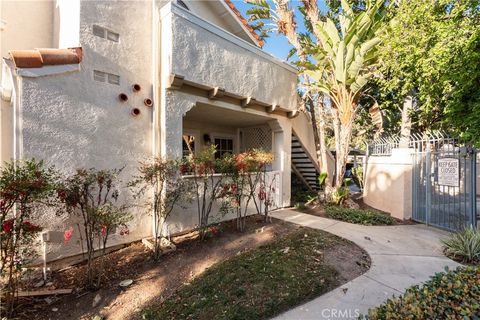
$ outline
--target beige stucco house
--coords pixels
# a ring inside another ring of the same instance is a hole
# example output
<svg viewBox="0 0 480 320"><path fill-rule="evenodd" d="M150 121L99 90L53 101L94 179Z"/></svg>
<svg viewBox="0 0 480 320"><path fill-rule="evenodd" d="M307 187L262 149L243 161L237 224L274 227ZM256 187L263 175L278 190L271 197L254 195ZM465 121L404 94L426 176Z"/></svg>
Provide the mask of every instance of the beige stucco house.
<svg viewBox="0 0 480 320"><path fill-rule="evenodd" d="M289 206L292 163L294 172L310 187L315 185L317 168L310 155L314 155L312 134L306 115L297 113L296 69L261 50L262 42L229 0L207 1L111 1L58 0L54 1L1 1L1 48L2 58L0 129L1 135L0 160L31 158L43 159L67 173L79 167L113 168L126 166L123 172L126 179L135 174L138 161L153 155L174 158L181 157L185 149L183 136L193 140L194 152L199 152L207 142L214 142L224 152L238 152L257 146L273 151L275 158L270 174L277 177L276 207ZM150 235L151 225L149 216L138 214L133 221L130 236L114 236L112 243L128 242ZM193 209L176 211L169 222L170 232L174 233L195 227L197 216ZM52 233L64 231L71 222L69 217L52 217L47 226ZM78 253L79 247L72 241L69 249L56 250L53 244L49 250L49 260Z"/></svg>

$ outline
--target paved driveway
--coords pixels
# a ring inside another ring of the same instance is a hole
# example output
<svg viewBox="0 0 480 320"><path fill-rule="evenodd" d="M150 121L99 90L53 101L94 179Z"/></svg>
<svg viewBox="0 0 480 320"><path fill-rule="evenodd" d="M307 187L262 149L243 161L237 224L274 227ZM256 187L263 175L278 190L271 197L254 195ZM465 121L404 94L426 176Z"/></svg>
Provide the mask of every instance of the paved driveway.
<svg viewBox="0 0 480 320"><path fill-rule="evenodd" d="M377 226L365 226L352 224L301 213L287 209L274 212L273 217L317 229L321 229L352 241L367 251L371 258L372 262L371 268L364 274L334 290L319 297L305 304L290 310L274 319L355 319L361 314L366 314L369 308L379 305L393 295L398 296L408 287L428 280L430 276L437 272L444 271L444 267L455 268L460 265L442 255L440 239L448 237L449 233L423 225Z"/></svg>

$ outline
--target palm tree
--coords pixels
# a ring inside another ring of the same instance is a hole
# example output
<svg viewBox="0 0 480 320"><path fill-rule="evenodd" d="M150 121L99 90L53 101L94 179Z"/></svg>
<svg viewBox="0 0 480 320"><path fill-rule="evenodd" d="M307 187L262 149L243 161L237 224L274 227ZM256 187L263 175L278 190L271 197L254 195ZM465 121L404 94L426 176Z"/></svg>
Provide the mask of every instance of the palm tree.
<svg viewBox="0 0 480 320"><path fill-rule="evenodd" d="M330 102L328 110L332 117L335 139L336 163L336 179L330 182L336 190L342 186L351 139L352 127L356 114L359 99L367 90L366 85L374 74L378 57L377 48L381 41L379 35L385 28L385 0L356 1L354 10L347 0L342 0L337 14L321 14L316 0L302 0L303 5L300 10L304 17L308 34L302 34L297 31L294 12L290 7L288 0L272 0L276 8L272 9L266 0L246 0L255 6L247 12L251 21L256 21L255 29L262 30L263 36L272 31L285 35L298 57L302 83L309 97L317 97L316 105L322 108L316 116L320 117L319 124L325 123L326 108L323 101L323 96L327 97ZM322 145L321 158L326 159L326 149L324 128L313 121L314 132L318 132L320 142L315 145ZM314 112L315 108L311 107L309 112Z"/></svg>
<svg viewBox="0 0 480 320"><path fill-rule="evenodd" d="M330 17L325 17L323 21L318 21L314 26L318 40L314 48L313 57L315 61L313 67L307 68L304 72L312 81L310 86L316 91L324 93L330 100L335 140L336 162L336 172L335 187L338 188L342 186L351 139L352 127L355 117L359 100L366 90L366 85L373 76L376 69L378 54L377 48L381 41L379 35L384 29L384 0L367 1L364 9L355 13L346 1L341 1L342 10L339 15L337 25Z"/></svg>

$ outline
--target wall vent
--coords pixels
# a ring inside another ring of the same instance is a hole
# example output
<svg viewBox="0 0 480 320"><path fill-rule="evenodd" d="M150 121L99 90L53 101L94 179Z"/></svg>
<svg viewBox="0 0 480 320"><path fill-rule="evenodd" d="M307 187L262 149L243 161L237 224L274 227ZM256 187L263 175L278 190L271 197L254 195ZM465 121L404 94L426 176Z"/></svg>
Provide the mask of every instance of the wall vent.
<svg viewBox="0 0 480 320"><path fill-rule="evenodd" d="M112 31L103 27L94 24L93 26L92 24L92 33L96 36L112 41L117 42L119 42L119 34Z"/></svg>
<svg viewBox="0 0 480 320"><path fill-rule="evenodd" d="M93 73L93 77L95 81L101 82L105 82L110 84L119 85L120 85L120 76L118 75L105 72L97 70L94 70Z"/></svg>

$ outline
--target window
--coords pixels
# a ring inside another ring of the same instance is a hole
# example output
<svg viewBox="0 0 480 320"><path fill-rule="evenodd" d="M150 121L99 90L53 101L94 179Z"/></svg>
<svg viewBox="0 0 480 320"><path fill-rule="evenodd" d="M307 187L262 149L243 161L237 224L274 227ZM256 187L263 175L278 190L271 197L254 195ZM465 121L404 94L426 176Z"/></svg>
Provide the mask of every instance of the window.
<svg viewBox="0 0 480 320"><path fill-rule="evenodd" d="M221 158L225 155L228 154L232 154L234 153L233 144L233 139L229 138L215 138L214 141L216 148L215 158L217 159Z"/></svg>
<svg viewBox="0 0 480 320"><path fill-rule="evenodd" d="M93 77L95 81L102 82L106 82L110 84L119 85L120 85L120 76L118 75L105 72L97 70L94 70L93 73Z"/></svg>
<svg viewBox="0 0 480 320"><path fill-rule="evenodd" d="M120 41L119 40L119 34L100 26L96 25L92 25L92 33L96 36L105 39L106 39L116 42Z"/></svg>
<svg viewBox="0 0 480 320"><path fill-rule="evenodd" d="M185 134L183 135L182 148L182 156L185 158L191 155L194 155L195 153L195 137L192 135Z"/></svg>

